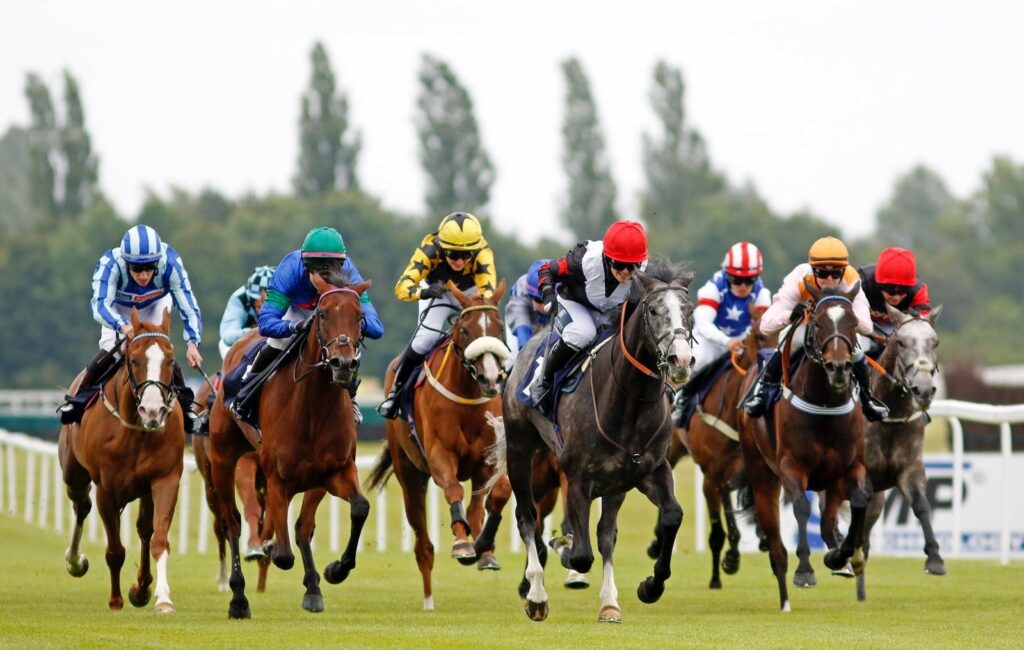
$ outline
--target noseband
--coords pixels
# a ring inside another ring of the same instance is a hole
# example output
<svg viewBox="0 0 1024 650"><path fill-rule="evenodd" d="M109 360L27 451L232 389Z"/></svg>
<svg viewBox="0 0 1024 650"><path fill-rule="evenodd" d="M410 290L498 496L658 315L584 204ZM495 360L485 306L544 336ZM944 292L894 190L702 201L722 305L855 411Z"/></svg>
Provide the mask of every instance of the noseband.
<svg viewBox="0 0 1024 650"><path fill-rule="evenodd" d="M476 382L480 384L480 376L473 362L467 359L465 355L465 347L457 344L453 336L451 340L451 344L465 369ZM466 314L479 311L492 311L500 314L499 308L495 305L485 304L473 305L463 308L453 323L452 332L459 325ZM499 315L494 317L500 326L501 337L491 337L500 340L507 350L508 348L504 335L505 326ZM498 383L504 382L507 377L507 371L505 370L504 363L499 363ZM485 332L484 336L490 336Z"/></svg>

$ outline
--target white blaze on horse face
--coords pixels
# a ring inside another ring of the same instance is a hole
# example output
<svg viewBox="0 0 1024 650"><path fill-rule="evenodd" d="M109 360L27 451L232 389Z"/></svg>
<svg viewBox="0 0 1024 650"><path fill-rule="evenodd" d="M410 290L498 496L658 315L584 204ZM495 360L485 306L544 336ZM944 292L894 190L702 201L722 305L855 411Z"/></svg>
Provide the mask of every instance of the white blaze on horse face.
<svg viewBox="0 0 1024 650"><path fill-rule="evenodd" d="M140 399L140 412L144 412L149 419L160 419L160 409L164 407L163 395L156 385L150 384L144 390ZM147 362L146 380L160 382L160 370L165 356L159 345L151 344L145 351Z"/></svg>
<svg viewBox="0 0 1024 650"><path fill-rule="evenodd" d="M498 380L500 372L500 366L497 361L495 355L488 353L483 356L483 373L488 382L492 384L496 384Z"/></svg>
<svg viewBox="0 0 1024 650"><path fill-rule="evenodd" d="M670 330L674 332L679 331L687 332L683 319L683 305L676 291L665 291L664 300L670 321ZM693 354L688 338L683 334L678 334L673 337L669 355L675 356L680 367L687 370L690 368L690 364Z"/></svg>
<svg viewBox="0 0 1024 650"><path fill-rule="evenodd" d="M839 329L839 324L841 320L846 313L846 310L841 306L835 305L828 308L826 312L827 316L833 321L834 328L837 332ZM839 338L835 338L832 340L837 352L840 340Z"/></svg>

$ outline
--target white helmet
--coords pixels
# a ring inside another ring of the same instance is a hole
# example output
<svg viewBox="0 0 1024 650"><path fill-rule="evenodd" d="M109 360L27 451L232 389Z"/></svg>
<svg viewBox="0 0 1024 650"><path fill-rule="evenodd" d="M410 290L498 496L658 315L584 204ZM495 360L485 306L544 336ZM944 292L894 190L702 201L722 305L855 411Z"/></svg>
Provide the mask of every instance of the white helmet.
<svg viewBox="0 0 1024 650"><path fill-rule="evenodd" d="M752 277L760 275L763 270L763 263L761 251L752 243L741 241L730 247L723 260L722 267L727 274L737 277Z"/></svg>

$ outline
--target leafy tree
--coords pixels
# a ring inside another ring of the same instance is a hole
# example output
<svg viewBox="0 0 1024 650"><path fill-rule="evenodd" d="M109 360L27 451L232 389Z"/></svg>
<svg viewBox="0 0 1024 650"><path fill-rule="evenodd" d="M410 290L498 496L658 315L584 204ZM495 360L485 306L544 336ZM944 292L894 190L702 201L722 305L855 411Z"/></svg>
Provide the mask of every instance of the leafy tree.
<svg viewBox="0 0 1024 650"><path fill-rule="evenodd" d="M31 159L30 174L30 186L33 206L37 214L51 218L57 214L56 179L55 161L58 151L57 121L49 88L36 73L28 73L25 91L28 100L31 114L31 124L29 128L30 155Z"/></svg>
<svg viewBox="0 0 1024 650"><path fill-rule="evenodd" d="M66 115L64 123L60 130L60 138L61 152L64 162L62 201L59 212L62 216L73 217L90 207L96 195L98 187L98 160L92 149L90 136L85 126L85 119L78 84L70 72L64 70Z"/></svg>
<svg viewBox="0 0 1024 650"><path fill-rule="evenodd" d="M349 133L349 102L346 94L338 89L336 78L324 46L321 42L316 42L311 53L312 72L309 86L301 99L300 138L300 152L297 172L293 180L296 192L299 196L308 197L321 196L336 189L358 189L357 162L361 147L361 137L359 133Z"/></svg>
<svg viewBox="0 0 1024 650"><path fill-rule="evenodd" d="M495 176L494 166L482 142L471 97L446 62L428 54L423 54L419 71L420 91L417 100L418 115L415 120L420 144L420 161L427 176L426 209L432 217L458 210L481 212L488 203Z"/></svg>
<svg viewBox="0 0 1024 650"><path fill-rule="evenodd" d="M23 230L32 222L34 215L32 196L30 184L31 151L29 134L25 129L12 125L0 139L0 232L7 233Z"/></svg>
<svg viewBox="0 0 1024 650"><path fill-rule="evenodd" d="M932 170L921 164L897 179L891 197L877 212L878 233L885 238L887 245L919 250L935 250L944 238L939 231L940 223L944 218L951 218L959 208L958 202L948 189L942 178Z"/></svg>
<svg viewBox="0 0 1024 650"><path fill-rule="evenodd" d="M567 88L563 126L563 164L568 180L568 196L562 212L564 222L578 240L599 238L610 224L618 218L615 206L617 191L605 150L605 140L599 124L597 110L588 80L578 58L569 58L561 65Z"/></svg>
<svg viewBox="0 0 1024 650"><path fill-rule="evenodd" d="M650 101L660 127L659 135L643 134L643 163L647 186L642 198L642 215L649 225L662 228L679 227L694 221L696 204L703 197L722 191L725 187L724 179L712 170L704 140L698 132L687 125L684 104L685 89L681 71L660 60L654 70Z"/></svg>

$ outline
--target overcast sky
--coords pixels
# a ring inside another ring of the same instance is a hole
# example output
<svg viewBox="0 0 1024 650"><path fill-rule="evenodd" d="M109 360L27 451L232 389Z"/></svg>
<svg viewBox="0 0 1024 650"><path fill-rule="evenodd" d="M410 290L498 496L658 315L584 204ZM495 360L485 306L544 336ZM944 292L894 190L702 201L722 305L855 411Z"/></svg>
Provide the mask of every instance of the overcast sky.
<svg viewBox="0 0 1024 650"><path fill-rule="evenodd" d="M647 97L654 63L660 58L683 69L689 122L706 137L713 161L737 184L751 181L776 212L811 209L853 236L873 230L875 209L889 197L895 177L919 162L936 169L959 196L974 190L994 154L1006 154L1024 164L1024 3L1013 1L840 1L812 0L594 3L580 0L493 2L467 0L367 2L118 1L36 0L4 3L0 11L0 128L29 122L23 84L27 70L37 71L61 97L60 69L68 66L80 82L94 147L101 157L101 184L123 214L135 215L149 187L163 194L173 184L195 191L207 185L233 195L246 191L288 191L297 156L299 96L308 81L313 40L323 39L364 141L359 170L364 187L391 208L421 213L424 191L413 122L419 57L426 50L447 61L473 96L483 140L498 170L489 211L508 229L518 227L525 238L560 234L556 221L565 183L560 163L564 84L558 64L570 55L581 58L595 95L624 215L635 216L642 183L641 134L655 126Z"/></svg>

